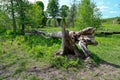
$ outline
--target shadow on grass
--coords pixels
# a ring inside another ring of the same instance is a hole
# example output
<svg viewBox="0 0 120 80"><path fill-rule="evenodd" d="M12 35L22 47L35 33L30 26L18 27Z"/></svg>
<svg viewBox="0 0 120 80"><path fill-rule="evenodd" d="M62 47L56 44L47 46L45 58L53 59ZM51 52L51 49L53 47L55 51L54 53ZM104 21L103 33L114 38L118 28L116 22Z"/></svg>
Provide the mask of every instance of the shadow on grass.
<svg viewBox="0 0 120 80"><path fill-rule="evenodd" d="M111 38L112 35L108 35L97 33L96 32L95 36L100 37L104 37Z"/></svg>
<svg viewBox="0 0 120 80"><path fill-rule="evenodd" d="M116 68L120 68L120 65L117 65L106 61L97 56L96 54L92 53L91 52L91 57L95 62L95 63L99 64L97 65L104 64L109 65Z"/></svg>

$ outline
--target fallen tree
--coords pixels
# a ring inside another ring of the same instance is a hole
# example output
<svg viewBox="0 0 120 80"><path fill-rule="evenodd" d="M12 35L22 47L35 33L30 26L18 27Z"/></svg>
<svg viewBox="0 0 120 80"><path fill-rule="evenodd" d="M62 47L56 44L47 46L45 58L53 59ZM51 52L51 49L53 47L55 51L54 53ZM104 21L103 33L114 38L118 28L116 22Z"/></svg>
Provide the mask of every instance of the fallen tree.
<svg viewBox="0 0 120 80"><path fill-rule="evenodd" d="M70 54L83 58L89 57L90 56L90 52L87 47L89 45L97 45L98 43L99 42L95 41L94 36L95 28L91 27L89 27L77 32L65 30L65 26L63 24L62 27L62 32L46 33L42 31L40 31L34 30L30 32L26 32L26 34L33 35L37 35L35 34L40 35L41 35L48 38L50 37L57 38L61 38L62 40L62 49L59 51L54 54L56 55L66 55ZM79 50L76 44L78 44L80 48L81 48L83 52L79 52L81 51Z"/></svg>

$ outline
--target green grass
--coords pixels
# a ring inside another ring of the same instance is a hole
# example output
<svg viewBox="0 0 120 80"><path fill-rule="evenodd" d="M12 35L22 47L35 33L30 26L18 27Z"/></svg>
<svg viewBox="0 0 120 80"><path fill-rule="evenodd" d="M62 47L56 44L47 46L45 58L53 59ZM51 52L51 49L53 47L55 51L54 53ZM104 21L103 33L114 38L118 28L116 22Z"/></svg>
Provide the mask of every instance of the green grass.
<svg viewBox="0 0 120 80"><path fill-rule="evenodd" d="M38 35L33 36L25 35L27 36L17 35L12 35L10 31L8 29L7 32L1 31L0 36L0 70L1 68L4 72L5 71L1 76L0 74L0 79L4 79L4 77L6 77L7 72L11 72L10 76L14 77L19 76L24 79L32 80L37 79L35 80L39 79L35 76L34 75L28 76L27 71L33 67L38 66L42 68L44 67L48 67L52 65L53 67L60 68L60 69L63 68L65 69L69 67L73 70L79 66L83 65L83 63L82 61L77 59L75 60L69 59L65 57L52 57L53 53L57 51L61 48L61 40L59 39L55 39L51 38L47 39L43 37ZM95 62L98 63L101 61L103 61L114 64L115 65L119 65L120 67L120 43L119 38L120 40L120 35L113 35L105 36L101 35L103 36L96 36L96 40L99 42L98 46L90 46L88 47L89 49L92 53L92 57ZM103 24L103 27L98 30L99 31L119 31L120 29L120 25L114 24ZM54 28L50 27L48 28L43 28L39 29L42 30L46 32L52 32L61 31L61 28ZM70 30L75 30L76 32L76 29L70 28L67 29ZM39 80L43 80L42 78ZM79 31L78 29L77 31Z"/></svg>
<svg viewBox="0 0 120 80"><path fill-rule="evenodd" d="M111 35L111 36L97 37L96 38L96 39L98 42L99 43L98 46L93 47L95 46L89 46L90 51L94 54L95 54L101 59L107 62L112 63L118 65L120 65L120 61L119 63L120 59L120 46L119 48L120 44L119 41L120 35Z"/></svg>
<svg viewBox="0 0 120 80"><path fill-rule="evenodd" d="M49 33L53 32L57 32L62 30L61 27L47 27L45 28L41 28L38 30L40 30L47 32L51 32ZM72 27L70 28L67 27L67 30L78 31L80 30L76 30L78 29Z"/></svg>
<svg viewBox="0 0 120 80"><path fill-rule="evenodd" d="M114 24L108 23L110 24L105 23L101 24L104 25L99 29L97 30L99 31L103 31L110 32L119 31L120 33L120 24Z"/></svg>

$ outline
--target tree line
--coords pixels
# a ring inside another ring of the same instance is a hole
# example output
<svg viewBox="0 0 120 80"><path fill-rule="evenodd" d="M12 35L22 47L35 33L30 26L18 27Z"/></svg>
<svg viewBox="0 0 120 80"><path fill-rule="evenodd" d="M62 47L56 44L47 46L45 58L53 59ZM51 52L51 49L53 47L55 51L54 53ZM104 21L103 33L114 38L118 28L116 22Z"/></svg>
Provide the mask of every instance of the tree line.
<svg viewBox="0 0 120 80"><path fill-rule="evenodd" d="M18 30L19 31L23 34L25 33L25 29L26 30L37 28L46 27L44 26L51 27L56 27L60 26L62 21L64 20L66 24L66 26L71 27L84 28L89 26L96 27L100 27L101 25L101 13L97 7L95 3L90 0L82 0L78 3L80 4L76 4L76 0L73 0L71 7L70 7L66 5L62 5L60 8L59 1L60 0L49 0L49 2L46 10L44 10L44 3L42 1L38 1L34 3L31 3L27 0L0 0L0 29L12 29L15 34Z"/></svg>

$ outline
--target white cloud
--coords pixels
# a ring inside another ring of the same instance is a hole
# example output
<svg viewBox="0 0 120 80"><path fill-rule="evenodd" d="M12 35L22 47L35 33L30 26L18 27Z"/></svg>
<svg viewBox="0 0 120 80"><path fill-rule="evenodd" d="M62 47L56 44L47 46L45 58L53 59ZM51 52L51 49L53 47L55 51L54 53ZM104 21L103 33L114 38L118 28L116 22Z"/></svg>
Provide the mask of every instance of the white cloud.
<svg viewBox="0 0 120 80"><path fill-rule="evenodd" d="M117 13L117 11L109 11L109 13Z"/></svg>
<svg viewBox="0 0 120 80"><path fill-rule="evenodd" d="M36 1L34 0L28 0L33 3L34 2Z"/></svg>
<svg viewBox="0 0 120 80"><path fill-rule="evenodd" d="M101 5L105 4L104 3L103 1L100 1L96 4Z"/></svg>
<svg viewBox="0 0 120 80"><path fill-rule="evenodd" d="M45 0L27 0L33 3L37 1L47 1Z"/></svg>
<svg viewBox="0 0 120 80"><path fill-rule="evenodd" d="M97 7L98 9L99 7L100 11L105 11L110 8L107 6L99 6Z"/></svg>

